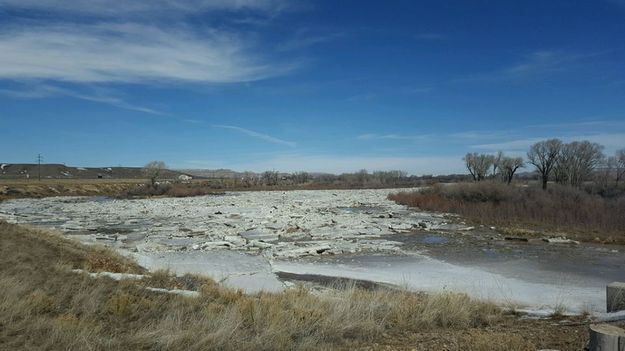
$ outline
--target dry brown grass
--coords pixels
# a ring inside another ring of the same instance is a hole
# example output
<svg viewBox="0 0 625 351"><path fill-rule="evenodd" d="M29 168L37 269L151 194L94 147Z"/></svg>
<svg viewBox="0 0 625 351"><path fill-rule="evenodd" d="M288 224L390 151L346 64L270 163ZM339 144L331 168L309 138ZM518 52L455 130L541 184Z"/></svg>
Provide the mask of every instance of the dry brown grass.
<svg viewBox="0 0 625 351"><path fill-rule="evenodd" d="M86 274L71 273L70 268L95 268L137 273L143 272L141 268L110 251L84 246L47 233L0 222L0 349L55 350L305 350L365 348L372 343L385 342L397 346L396 336L427 335L427 345L437 344L437 335L441 335L439 345L445 345L450 338L457 349L490 350L486 334L480 334L481 330L508 323L512 317L503 315L499 309L490 303L475 301L462 294L427 295L395 290L364 290L348 286L315 295L305 288L290 289L283 293L247 295L239 291L223 288L208 278L191 275L176 277L165 271L154 272L149 278L138 281L115 281L108 278L91 278ZM511 350L529 350L530 341L523 342L512 333L488 333L498 337L496 345L511 345ZM191 298L148 291L145 286L199 290L200 297ZM397 348L414 348L408 344Z"/></svg>
<svg viewBox="0 0 625 351"><path fill-rule="evenodd" d="M589 194L585 191L553 185L547 192L535 187L518 187L489 182L467 184L457 184L445 186L436 186L419 191L393 194L389 198L399 203L429 211L449 212L459 214L470 221L481 224L528 228L551 233L565 233L580 240L593 241L598 240L611 243L625 243L625 197L609 198Z"/></svg>
<svg viewBox="0 0 625 351"><path fill-rule="evenodd" d="M0 179L0 186L32 185L42 186L49 186L64 185L68 186L77 185L89 185L112 184L134 184L145 183L146 179L128 179L118 178L114 179L110 178L98 179L78 179L74 178L68 179L44 179L38 180L34 178L30 179Z"/></svg>
<svg viewBox="0 0 625 351"><path fill-rule="evenodd" d="M207 277L189 273L179 276L175 275L168 270L159 270L152 272L140 282L143 285L156 288L177 289L199 291L204 287L213 286L217 286L217 283L213 280Z"/></svg>
<svg viewBox="0 0 625 351"><path fill-rule="evenodd" d="M37 198L55 196L110 196L116 194L122 193L136 186L139 181L122 179L115 180L105 179L92 180L68 179L47 179L42 181L32 180L0 180L0 201L18 198Z"/></svg>
<svg viewBox="0 0 625 351"><path fill-rule="evenodd" d="M508 333L489 333L481 331L474 331L463 337L462 342L465 345L470 345L472 351L531 351L536 350L536 347L530 342L521 336Z"/></svg>

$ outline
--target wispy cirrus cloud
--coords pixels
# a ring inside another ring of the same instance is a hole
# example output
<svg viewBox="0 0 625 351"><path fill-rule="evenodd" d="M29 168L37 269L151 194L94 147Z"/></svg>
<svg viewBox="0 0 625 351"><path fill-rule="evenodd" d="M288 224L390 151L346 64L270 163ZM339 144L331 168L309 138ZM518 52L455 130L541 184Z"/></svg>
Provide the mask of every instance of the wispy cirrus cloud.
<svg viewBox="0 0 625 351"><path fill-rule="evenodd" d="M610 153L618 149L625 148L625 133L586 133L588 134L570 135L554 135L539 137L531 137L499 142L471 145L470 148L475 149L494 151L499 150L511 152L527 151L531 145L537 142L548 139L557 138L567 142L585 140L598 143L606 147L606 152Z"/></svg>
<svg viewBox="0 0 625 351"><path fill-rule="evenodd" d="M523 155L532 144L545 139L558 138L566 142L577 140L588 140L605 146L606 153L610 153L618 149L625 148L625 122L613 119L587 119L585 120L573 120L564 122L523 125L506 129L476 130L470 130L454 132L425 134L418 135L386 134L367 133L355 137L360 140L384 142L385 141L421 141L425 145L434 145L443 140L445 144L466 150L481 150L489 152L502 151Z"/></svg>
<svg viewBox="0 0 625 351"><path fill-rule="evenodd" d="M244 10L267 11L271 12L283 10L289 6L287 2L280 0L188 0L182 1L160 0L144 0L122 1L96 0L0 0L0 7L23 10L35 10L50 13L71 13L79 15L88 15L100 17L112 16L119 17L125 17L139 15L167 15L197 13L222 10L235 11Z"/></svg>
<svg viewBox="0 0 625 351"><path fill-rule="evenodd" d="M567 129L565 130L574 129L587 129L585 130L592 129L615 129L613 128L621 129L625 128L625 120L592 119L585 120L569 121L566 122L552 123L534 124L525 126L524 128L529 129L539 129L550 128Z"/></svg>
<svg viewBox="0 0 625 351"><path fill-rule="evenodd" d="M501 72L502 76L513 77L522 77L530 75L561 70L566 68L566 63L574 62L584 57L586 55L572 54L560 51L546 50L544 51L536 51L526 55L524 61L506 68Z"/></svg>
<svg viewBox="0 0 625 351"><path fill-rule="evenodd" d="M449 83L470 82L475 82L520 81L541 78L547 75L570 71L574 69L582 69L584 61L590 59L606 54L606 52L595 52L585 53L569 52L561 50L537 50L521 57L517 62L502 68L488 72L479 73L455 79Z"/></svg>
<svg viewBox="0 0 625 351"><path fill-rule="evenodd" d="M3 31L0 36L0 79L24 80L37 79L87 83L131 83L168 81L173 82L212 83L226 83L252 81L283 74L295 68L293 64L266 62L251 50L253 45L240 38L236 34L212 30L202 33L192 31L183 26L172 26L164 29L142 24L119 24L113 23L89 25L75 24L32 26L13 26Z"/></svg>
<svg viewBox="0 0 625 351"><path fill-rule="evenodd" d="M357 139L362 140L426 140L432 136L430 135L411 135L389 134L382 134L369 133L365 134L357 135Z"/></svg>
<svg viewBox="0 0 625 351"><path fill-rule="evenodd" d="M39 84L35 85L13 90L9 89L0 89L0 95L21 99L34 99L56 97L69 97L99 103L110 105L118 108L150 114L164 116L168 115L167 113L143 106L138 105L127 102L123 98L95 90L91 92L82 92L45 84Z"/></svg>
<svg viewBox="0 0 625 351"><path fill-rule="evenodd" d="M347 36L347 33L342 31L326 31L320 32L310 28L303 28L295 31L289 39L284 42L277 45L277 49L281 51L290 51L309 47L333 41Z"/></svg>
<svg viewBox="0 0 625 351"><path fill-rule="evenodd" d="M290 147L294 147L297 145L295 142L289 141L274 137L273 136L248 129L236 126L228 125L214 125L211 127L226 129L235 131L246 135L255 138L271 143Z"/></svg>
<svg viewBox="0 0 625 351"><path fill-rule="evenodd" d="M464 168L460 156L422 157L388 156L370 156L366 155L344 156L317 154L286 154L272 156L262 161L240 162L225 162L217 164L213 161L188 161L180 167L197 167L226 168L241 171L264 171L270 169L286 172L295 172L300 171L332 173L336 174L348 172L353 172L363 169L371 171L386 170L403 170L413 174L446 174L464 172Z"/></svg>

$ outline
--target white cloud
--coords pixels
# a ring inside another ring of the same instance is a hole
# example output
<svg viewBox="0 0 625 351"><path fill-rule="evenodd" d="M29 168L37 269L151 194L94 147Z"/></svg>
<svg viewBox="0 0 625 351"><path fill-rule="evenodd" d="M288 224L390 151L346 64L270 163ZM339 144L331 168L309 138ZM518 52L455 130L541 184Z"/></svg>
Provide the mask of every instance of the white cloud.
<svg viewBox="0 0 625 351"><path fill-rule="evenodd" d="M236 126L226 125L213 125L214 128L219 128L233 130L242 133L251 137L266 141L275 144L283 145L291 147L296 147L296 142L288 141L281 139L265 134L244 128Z"/></svg>
<svg viewBox="0 0 625 351"><path fill-rule="evenodd" d="M589 128L598 129L615 129L613 128L623 129L625 126L625 120L598 120L595 119L591 120L586 120L572 121L557 123L550 123L530 125L524 126L524 128L529 129L543 129L547 128L556 129L569 129L588 130Z"/></svg>
<svg viewBox="0 0 625 351"><path fill-rule="evenodd" d="M480 149L494 151L499 151L497 150L506 151L514 151L527 150L533 144L542 140L545 140L549 138L528 138L524 139L520 139L502 142L483 144L473 145L469 146L474 149Z"/></svg>
<svg viewBox="0 0 625 351"><path fill-rule="evenodd" d="M480 73L452 80L451 83L464 82L488 82L511 81L522 81L535 79L564 72L579 71L584 69L584 61L598 57L607 53L607 51L601 52L580 53L568 52L560 50L543 50L529 53L516 63L493 71Z"/></svg>
<svg viewBox="0 0 625 351"><path fill-rule="evenodd" d="M526 56L525 61L516 65L509 67L504 71L504 75L517 76L522 76L532 74L543 71L560 68L561 63L574 59L577 56L570 56L558 51L536 51Z"/></svg>
<svg viewBox="0 0 625 351"><path fill-rule="evenodd" d="M368 133L357 136L357 139L364 140L424 140L428 139L431 135L410 135L388 134L382 134Z"/></svg>
<svg viewBox="0 0 625 351"><path fill-rule="evenodd" d="M625 133L600 133L596 134L583 134L572 136L562 136L538 137L519 139L504 142L484 144L472 145L471 148L491 151L495 151L499 150L512 152L527 151L531 145L539 141L548 139L557 138L567 142L585 140L598 143L604 146L606 153L611 153L617 149L625 147Z"/></svg>
<svg viewBox="0 0 625 351"><path fill-rule="evenodd" d="M282 43L277 45L277 49L283 51L288 51L300 49L321 44L339 39L346 36L346 32L333 32L317 33L309 29L300 29L293 34L291 38Z"/></svg>
<svg viewBox="0 0 625 351"><path fill-rule="evenodd" d="M482 130L483 131L475 130L467 131L451 133L446 135L442 135L441 138L448 139L471 140L469 139L478 140L486 140L496 138L500 138L509 137L511 134L510 130L492 130L488 131Z"/></svg>
<svg viewBox="0 0 625 351"><path fill-rule="evenodd" d="M257 56L252 54L250 45L233 34L214 30L199 34L181 27L170 27L164 30L152 26L136 24L124 24L92 25L74 24L37 27L14 27L3 32L0 36L0 79L44 79L75 82L121 82L132 83L148 81L170 81L216 83L252 81L282 74L292 69L292 65L263 63Z"/></svg>
<svg viewBox="0 0 625 351"><path fill-rule="evenodd" d="M114 1L104 0L0 0L0 7L24 10L36 10L51 13L71 13L79 15L89 15L101 17L107 16L124 17L136 15L152 15L159 14L169 16L178 13L182 14L221 10L234 10L279 11L287 5L284 1L278 0L186 0L182 1L162 0L130 0L126 1L120 0Z"/></svg>
<svg viewBox="0 0 625 351"><path fill-rule="evenodd" d="M295 172L300 171L332 173L336 174L357 171L361 169L366 169L370 171L385 170L403 170L413 174L440 174L461 173L465 172L460 156L432 157L356 156L310 155L279 155L264 161L246 162L226 162L217 164L212 161L203 162L199 161L188 162L194 167L227 168L239 171L255 171L276 170L284 172Z"/></svg>

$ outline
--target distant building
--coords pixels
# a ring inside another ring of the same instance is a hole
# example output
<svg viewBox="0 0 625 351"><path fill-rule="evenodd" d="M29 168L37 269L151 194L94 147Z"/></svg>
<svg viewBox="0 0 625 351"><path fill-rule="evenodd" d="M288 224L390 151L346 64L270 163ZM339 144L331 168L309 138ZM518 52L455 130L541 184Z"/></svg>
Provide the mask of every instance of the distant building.
<svg viewBox="0 0 625 351"><path fill-rule="evenodd" d="M184 174L182 174L178 176L178 180L182 181L183 182L187 182L193 179L191 176Z"/></svg>

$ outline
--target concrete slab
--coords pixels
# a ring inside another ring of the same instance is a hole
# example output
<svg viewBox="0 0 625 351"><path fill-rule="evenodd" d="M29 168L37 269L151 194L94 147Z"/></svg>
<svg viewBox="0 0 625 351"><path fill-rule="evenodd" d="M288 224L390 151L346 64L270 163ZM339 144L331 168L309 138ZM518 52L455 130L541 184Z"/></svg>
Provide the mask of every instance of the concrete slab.
<svg viewBox="0 0 625 351"><path fill-rule="evenodd" d="M615 312L625 310L625 282L614 282L608 285L607 284L606 292L607 312Z"/></svg>

